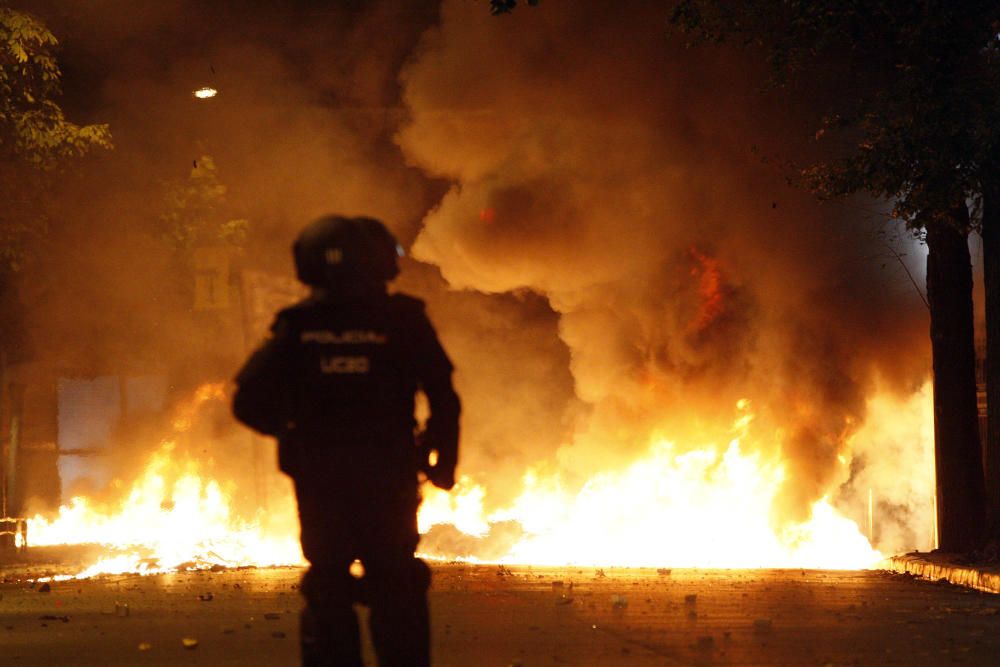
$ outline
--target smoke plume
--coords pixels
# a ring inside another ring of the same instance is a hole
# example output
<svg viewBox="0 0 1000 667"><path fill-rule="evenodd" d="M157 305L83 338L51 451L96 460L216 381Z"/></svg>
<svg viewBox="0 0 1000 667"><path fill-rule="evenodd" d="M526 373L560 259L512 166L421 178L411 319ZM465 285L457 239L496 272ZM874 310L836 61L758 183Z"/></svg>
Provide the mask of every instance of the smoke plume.
<svg viewBox="0 0 1000 667"><path fill-rule="evenodd" d="M750 399L755 415L755 442L769 454L781 453L787 468L779 515L801 520L811 504L848 477L837 456L847 453L849 438L865 420L867 397L878 386L912 392L926 374L925 316L915 295L899 299L897 273L878 258L887 254L875 222L848 206L820 205L786 185L784 168L773 163L802 158L819 109L787 92L761 89L766 72L743 52L686 49L666 28L662 7L645 3L618 3L587 7L555 2L496 20L472 3L444 2L439 26L428 31L402 76L409 117L397 138L409 161L453 184L427 217L412 249L416 259L437 265L452 288L489 294L532 293L558 314L558 336L568 351L575 395L583 407L573 411L572 434L553 455L566 474L583 480L595 470L617 467L642 453L653 435L667 435L686 447L724 441L738 399ZM514 367L551 355L552 342L540 338L533 354L511 349L507 357ZM495 392L511 404L536 403L530 391L499 385ZM460 374L467 383L476 369L468 360ZM520 450L538 451L528 439Z"/></svg>

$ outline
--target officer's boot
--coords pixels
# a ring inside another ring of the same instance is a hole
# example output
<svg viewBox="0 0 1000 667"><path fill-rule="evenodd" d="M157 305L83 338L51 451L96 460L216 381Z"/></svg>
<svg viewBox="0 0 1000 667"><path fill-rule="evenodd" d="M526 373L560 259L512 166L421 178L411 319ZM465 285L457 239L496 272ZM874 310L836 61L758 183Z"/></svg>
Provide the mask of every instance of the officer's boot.
<svg viewBox="0 0 1000 667"><path fill-rule="evenodd" d="M373 644L381 667L430 667L430 633L429 612L426 597L430 579L429 569L422 561L412 558L400 565L399 570L380 580L377 585L372 581L370 607L370 626Z"/></svg>
<svg viewBox="0 0 1000 667"><path fill-rule="evenodd" d="M344 612L334 613L328 608L316 613L310 605L304 609L300 618L300 637L302 667L363 667L357 617L353 608L349 604Z"/></svg>
<svg viewBox="0 0 1000 667"><path fill-rule="evenodd" d="M303 667L363 667L358 620L353 605L353 582L343 567L313 565L303 578L301 588L306 604L301 616L300 636Z"/></svg>

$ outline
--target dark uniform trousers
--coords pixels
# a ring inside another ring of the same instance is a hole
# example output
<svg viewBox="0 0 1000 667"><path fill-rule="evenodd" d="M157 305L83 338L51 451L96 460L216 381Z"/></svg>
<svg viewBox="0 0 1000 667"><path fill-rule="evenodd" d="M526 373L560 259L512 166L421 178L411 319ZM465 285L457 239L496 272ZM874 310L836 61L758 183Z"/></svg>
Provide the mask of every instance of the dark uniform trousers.
<svg viewBox="0 0 1000 667"><path fill-rule="evenodd" d="M421 667L429 665L429 622L426 595L430 579L428 567L413 555L419 539L416 522L418 461L414 438L414 396L419 388L426 394L431 410L423 441L438 451L444 470L453 472L457 456L460 403L451 385L452 367L419 300L401 294L381 295L366 301L339 303L316 295L278 313L270 338L252 355L238 375L233 407L236 417L256 431L279 438L279 465L295 482L300 516L303 553L312 565L301 583L306 603L301 629L303 665L362 665L358 623L353 604L361 602L370 608L370 629L380 667ZM348 571L354 559L360 559L366 574L358 581Z"/></svg>
<svg viewBox="0 0 1000 667"><path fill-rule="evenodd" d="M429 616L426 596L431 574L426 564L413 555L419 539L416 516L419 499L415 473L411 472L365 474L357 469L356 461L350 477L340 474L342 466L315 465L294 475L300 517L302 550L311 565L300 586L306 602L301 621L302 664L310 667L335 665L353 667L362 665L358 620L353 604L360 603L370 607L370 632L380 667L424 667L430 665ZM365 574L358 580L349 571L354 560L360 559Z"/></svg>

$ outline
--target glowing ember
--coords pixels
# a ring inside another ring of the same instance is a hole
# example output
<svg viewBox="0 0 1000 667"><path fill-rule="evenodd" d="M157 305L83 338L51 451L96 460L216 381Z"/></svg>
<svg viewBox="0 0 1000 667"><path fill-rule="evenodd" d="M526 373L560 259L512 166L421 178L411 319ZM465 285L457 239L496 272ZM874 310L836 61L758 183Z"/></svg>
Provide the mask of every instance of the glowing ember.
<svg viewBox="0 0 1000 667"><path fill-rule="evenodd" d="M702 253L696 248L690 248L689 255L695 264L690 271L691 276L698 280L698 294L701 300L701 304L697 316L689 325L689 330L697 333L705 330L724 312L725 306L722 290L723 279L718 261L707 255Z"/></svg>

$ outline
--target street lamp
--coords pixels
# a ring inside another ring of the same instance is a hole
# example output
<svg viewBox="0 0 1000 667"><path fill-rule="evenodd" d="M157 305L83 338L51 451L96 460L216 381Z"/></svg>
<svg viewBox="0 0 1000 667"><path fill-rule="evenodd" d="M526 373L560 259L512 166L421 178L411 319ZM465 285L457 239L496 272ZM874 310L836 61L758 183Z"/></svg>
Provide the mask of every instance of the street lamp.
<svg viewBox="0 0 1000 667"><path fill-rule="evenodd" d="M192 92L194 96L199 99L209 99L214 97L218 94L218 90L214 88L205 86Z"/></svg>

